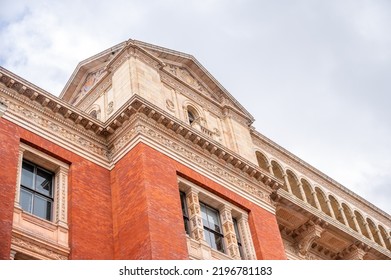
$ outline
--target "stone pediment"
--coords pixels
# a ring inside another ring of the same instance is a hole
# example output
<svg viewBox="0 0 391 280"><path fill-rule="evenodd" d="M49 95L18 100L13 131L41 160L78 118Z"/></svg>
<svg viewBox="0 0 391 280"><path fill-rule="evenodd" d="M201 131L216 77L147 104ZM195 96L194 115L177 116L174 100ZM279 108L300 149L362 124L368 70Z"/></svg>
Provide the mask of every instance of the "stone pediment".
<svg viewBox="0 0 391 280"><path fill-rule="evenodd" d="M99 68L84 75L85 76L82 83L80 83L69 102L73 105L75 105L87 95L94 87L105 75L105 74L104 66Z"/></svg>
<svg viewBox="0 0 391 280"><path fill-rule="evenodd" d="M161 70L173 76L177 79L216 104L219 104L224 110L229 109L234 111L246 119L247 123L251 124L254 120L250 113L205 69L193 56L142 42L133 40L128 40L79 63L60 96L60 98L75 106L81 104L85 96L92 92L94 87L103 79L107 76L111 63L119 58L121 53L128 51L128 55L137 55L138 51L147 55L158 64Z"/></svg>
<svg viewBox="0 0 391 280"><path fill-rule="evenodd" d="M60 98L68 102L73 105L77 106L80 101L87 95L92 92L93 88L106 76L107 72L106 66L120 51L124 47L125 43L120 44L115 46L89 58L79 63L65 86L61 94L60 93Z"/></svg>
<svg viewBox="0 0 391 280"><path fill-rule="evenodd" d="M218 102L221 102L221 95L218 95L207 88L207 87L202 81L195 77L195 75L191 73L190 72L187 68L170 64L166 64L168 65L165 68L166 70L175 76L180 80L193 88L204 95Z"/></svg>
<svg viewBox="0 0 391 280"><path fill-rule="evenodd" d="M192 55L175 51L157 46L138 41L133 41L133 43L161 61L165 64L164 69L165 70L186 84L195 89L203 95L210 98L223 107L232 109L247 119L250 124L255 120L250 113L211 75Z"/></svg>

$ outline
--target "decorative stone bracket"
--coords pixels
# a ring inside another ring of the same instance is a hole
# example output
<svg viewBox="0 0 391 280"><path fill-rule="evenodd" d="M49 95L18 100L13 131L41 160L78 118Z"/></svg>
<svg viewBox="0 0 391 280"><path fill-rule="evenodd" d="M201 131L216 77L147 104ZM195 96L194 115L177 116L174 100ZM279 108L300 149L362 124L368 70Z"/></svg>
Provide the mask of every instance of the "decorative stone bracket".
<svg viewBox="0 0 391 280"><path fill-rule="evenodd" d="M311 220L299 227L296 231L297 236L296 239L298 249L300 254L302 255L306 255L309 249L313 242L320 238L322 234L325 230L326 224L320 220L313 221Z"/></svg>

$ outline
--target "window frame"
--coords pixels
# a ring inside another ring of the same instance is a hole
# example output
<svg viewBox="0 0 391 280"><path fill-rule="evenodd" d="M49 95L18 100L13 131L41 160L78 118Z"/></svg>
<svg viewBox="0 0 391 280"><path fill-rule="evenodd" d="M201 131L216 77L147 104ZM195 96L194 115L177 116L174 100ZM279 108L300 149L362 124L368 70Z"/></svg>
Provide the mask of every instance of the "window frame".
<svg viewBox="0 0 391 280"><path fill-rule="evenodd" d="M54 173L30 161L23 159L22 164L21 176L23 176L24 165L27 164L33 167L33 173L32 185L31 187L23 185L23 180L21 180L19 197L20 205L23 211L27 212L42 219L44 219L48 221L52 221L53 217L54 195L55 190L54 188L55 182L54 177ZM50 195L46 195L38 190L36 185L37 183L38 170L41 170L50 175L50 192L49 190ZM36 200L42 198L48 202L50 202L50 210L46 209L46 213L45 217L42 216L35 212L35 208ZM31 194L31 199L30 201L31 205L29 210L23 207L22 198L22 193L23 191Z"/></svg>
<svg viewBox="0 0 391 280"><path fill-rule="evenodd" d="M226 252L226 246L225 241L224 234L222 230L222 227L220 215L220 211L200 201L200 207L201 215L205 214L206 216L206 221L210 224L210 222L208 218L208 211L213 212L216 216L217 224L218 222L219 231L213 230L215 229L210 228L210 225L203 224L205 241L210 245L210 247L221 252L225 254ZM216 240L216 236L220 237L221 239L221 249L219 249ZM215 238L214 243L216 244L212 244L212 236L207 237L207 232L211 233ZM204 213L202 209L206 209L205 213Z"/></svg>
<svg viewBox="0 0 391 280"><path fill-rule="evenodd" d="M238 228L235 232L236 240L240 240L242 253L239 248L239 254L241 259L256 259L255 249L251 237L251 233L248 221L249 213L245 210L229 202L215 194L210 192L203 188L188 180L178 176L178 181L179 191L184 193L186 196L186 202L190 203L189 199L189 195L193 195L196 194L198 200L199 210L199 218L202 222L201 208L200 204L203 203L214 209L218 210L221 228L224 238L225 254L211 247L204 237L203 241L210 249L215 251L220 256L219 259L228 259L224 256L234 259L230 256L225 237L226 232L225 232L223 223L228 208L232 219L231 223L235 219L237 222ZM201 229L198 225L200 221L192 215L189 215L190 224L191 224L190 233L188 236L188 246L197 246L194 244L200 243L199 234L199 228L204 232L204 228ZM187 204L187 209L189 214L192 211L197 211L192 204ZM190 255L197 259L203 259L200 257L189 252Z"/></svg>

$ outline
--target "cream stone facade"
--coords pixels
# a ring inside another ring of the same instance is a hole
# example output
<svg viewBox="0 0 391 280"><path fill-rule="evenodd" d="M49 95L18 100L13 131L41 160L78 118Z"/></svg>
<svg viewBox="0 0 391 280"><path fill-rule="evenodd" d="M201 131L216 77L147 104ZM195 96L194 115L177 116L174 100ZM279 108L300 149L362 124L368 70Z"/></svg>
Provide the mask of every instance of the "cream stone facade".
<svg viewBox="0 0 391 280"><path fill-rule="evenodd" d="M0 68L0 117L9 121L85 158L108 170L112 170L121 158L140 142L144 143L217 183L275 216L278 224L287 259L391 259L391 216L327 176L258 132L251 125L255 119L208 72L195 58L190 55L130 39L82 62L78 65L61 94L58 98L15 75L4 68ZM233 217L237 220L244 251L242 259L257 259L248 222L248 212L178 176L178 189L186 193L187 203L190 211L191 234L186 237L190 259L241 259L233 226ZM22 211L19 204L20 172L17 179L10 258L27 256L45 259L67 259L71 249L68 244L67 191L69 165L26 144L20 144L19 171L22 159L27 159L47 168L55 174L54 219L49 223ZM205 240L198 198L219 210L227 254L209 248Z"/></svg>

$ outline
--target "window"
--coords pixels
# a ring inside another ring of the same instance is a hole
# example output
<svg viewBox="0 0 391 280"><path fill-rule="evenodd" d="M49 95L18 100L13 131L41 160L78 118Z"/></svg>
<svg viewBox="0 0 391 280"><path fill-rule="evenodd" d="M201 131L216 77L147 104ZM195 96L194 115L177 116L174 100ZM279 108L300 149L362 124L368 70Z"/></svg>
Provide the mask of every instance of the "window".
<svg viewBox="0 0 391 280"><path fill-rule="evenodd" d="M53 196L53 173L50 172L30 162L23 160L22 167L21 181L20 190L20 203L23 210L39 217L50 221L52 218Z"/></svg>
<svg viewBox="0 0 391 280"><path fill-rule="evenodd" d="M194 114L190 111L188 111L188 117L190 125L195 121L195 117Z"/></svg>
<svg viewBox="0 0 391 280"><path fill-rule="evenodd" d="M183 178L178 177L179 188L184 226L187 236L187 244L190 249L189 254L189 259L219 259L223 260L234 259L256 259L255 252L251 238L251 234L248 222L248 212L214 194Z"/></svg>
<svg viewBox="0 0 391 280"><path fill-rule="evenodd" d="M189 218L187 205L186 200L186 194L184 192L180 192L181 204L183 216L185 230L186 232L186 234L190 235L190 231Z"/></svg>
<svg viewBox="0 0 391 280"><path fill-rule="evenodd" d="M203 223L204 228L204 232L205 238L208 244L213 248L221 252L225 253L224 241L224 237L222 233L221 222L220 223L219 213L217 210L201 202L200 204Z"/></svg>
<svg viewBox="0 0 391 280"><path fill-rule="evenodd" d="M238 247L240 255L243 260L244 257L243 250L240 234L239 235L238 223L237 221L234 217L233 219L232 218L233 222L233 223L236 236L237 242Z"/></svg>

